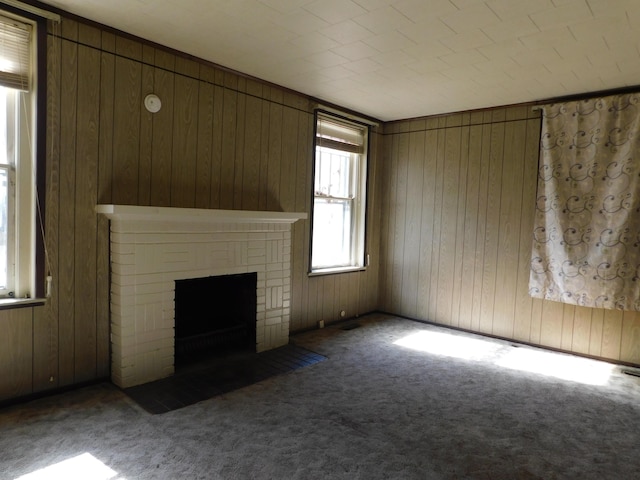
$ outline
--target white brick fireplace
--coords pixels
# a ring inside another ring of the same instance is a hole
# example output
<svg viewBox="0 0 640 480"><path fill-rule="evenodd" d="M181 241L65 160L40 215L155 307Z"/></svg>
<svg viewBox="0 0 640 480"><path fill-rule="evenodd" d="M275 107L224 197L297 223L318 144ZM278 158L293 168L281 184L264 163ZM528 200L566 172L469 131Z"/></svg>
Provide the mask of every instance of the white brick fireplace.
<svg viewBox="0 0 640 480"><path fill-rule="evenodd" d="M263 351L285 345L289 337L291 250L291 226L297 220L306 218L306 213L265 212L114 205L97 205L96 211L110 218L111 310L111 376L114 383L124 388L163 378L174 373L174 297L176 280L253 272L257 273L256 351Z"/></svg>

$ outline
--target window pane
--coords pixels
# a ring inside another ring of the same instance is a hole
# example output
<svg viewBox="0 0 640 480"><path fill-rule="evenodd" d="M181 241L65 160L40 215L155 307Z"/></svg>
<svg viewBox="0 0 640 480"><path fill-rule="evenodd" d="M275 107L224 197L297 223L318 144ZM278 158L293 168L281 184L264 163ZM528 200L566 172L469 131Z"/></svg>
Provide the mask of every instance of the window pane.
<svg viewBox="0 0 640 480"><path fill-rule="evenodd" d="M12 94L11 90L4 87L0 86L0 112L3 114L0 114L0 164L6 165L14 162L13 160L9 155L8 129L11 118L9 117L10 113L7 109L7 97Z"/></svg>
<svg viewBox="0 0 640 480"><path fill-rule="evenodd" d="M316 128L314 164L314 199L312 217L311 261L310 273L322 274L364 267L364 232L365 224L366 174L368 129L365 125L323 112L316 112Z"/></svg>
<svg viewBox="0 0 640 480"><path fill-rule="evenodd" d="M331 200L316 198L314 204L314 219L313 242L312 268L317 268L349 265L351 261L351 202L347 200Z"/></svg>
<svg viewBox="0 0 640 480"><path fill-rule="evenodd" d="M351 154L326 148L318 148L316 156L316 165L315 194L320 195L336 197L348 198L352 196L351 187L350 170Z"/></svg>
<svg viewBox="0 0 640 480"><path fill-rule="evenodd" d="M7 249L8 241L7 230L8 208L8 186L9 182L8 173L8 169L2 167L0 170L0 289L3 290L7 288L7 270L8 262Z"/></svg>

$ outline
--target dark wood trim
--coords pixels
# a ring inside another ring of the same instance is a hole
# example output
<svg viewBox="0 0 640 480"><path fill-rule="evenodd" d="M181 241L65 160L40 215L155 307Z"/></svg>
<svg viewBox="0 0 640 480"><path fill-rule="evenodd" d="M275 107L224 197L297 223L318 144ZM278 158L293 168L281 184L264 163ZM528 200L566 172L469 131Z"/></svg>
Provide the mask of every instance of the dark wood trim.
<svg viewBox="0 0 640 480"><path fill-rule="evenodd" d="M84 382L80 382L75 384L39 392L11 398L0 400L0 409L8 408L12 406L24 404L39 399L73 391L83 388L103 383L107 383L116 390L120 389L111 383L109 378L104 377Z"/></svg>
<svg viewBox="0 0 640 480"><path fill-rule="evenodd" d="M46 190L46 135L47 113L47 21L39 18L37 28L37 73L36 126L35 156L36 160L36 198L39 206L36 217L35 248L35 286L35 296L41 298L45 297L46 256L44 241L44 220L46 216L45 194Z"/></svg>

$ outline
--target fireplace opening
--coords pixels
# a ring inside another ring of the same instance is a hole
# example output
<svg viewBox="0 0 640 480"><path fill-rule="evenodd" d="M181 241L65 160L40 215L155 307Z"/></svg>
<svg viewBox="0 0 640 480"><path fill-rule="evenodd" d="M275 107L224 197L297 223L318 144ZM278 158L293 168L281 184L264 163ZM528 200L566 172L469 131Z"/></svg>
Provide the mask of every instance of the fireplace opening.
<svg viewBox="0 0 640 480"><path fill-rule="evenodd" d="M257 272L249 273L206 277L175 281L175 367L184 366L201 360L233 352L245 351L256 352L256 300Z"/></svg>

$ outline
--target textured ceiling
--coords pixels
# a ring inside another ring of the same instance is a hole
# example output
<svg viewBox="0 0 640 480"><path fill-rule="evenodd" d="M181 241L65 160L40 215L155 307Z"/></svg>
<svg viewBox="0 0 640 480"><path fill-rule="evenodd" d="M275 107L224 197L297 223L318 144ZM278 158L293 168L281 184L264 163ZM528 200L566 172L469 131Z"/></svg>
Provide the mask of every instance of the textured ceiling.
<svg viewBox="0 0 640 480"><path fill-rule="evenodd" d="M106 0L49 0L49 4L78 15L241 72L383 120L398 119L539 100L640 84L640 0Z"/></svg>

